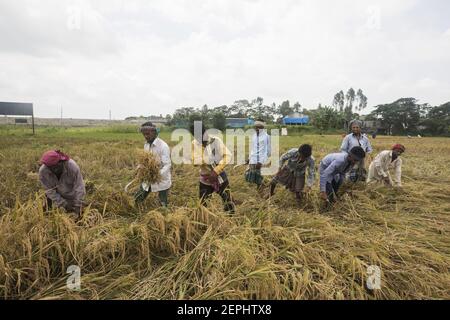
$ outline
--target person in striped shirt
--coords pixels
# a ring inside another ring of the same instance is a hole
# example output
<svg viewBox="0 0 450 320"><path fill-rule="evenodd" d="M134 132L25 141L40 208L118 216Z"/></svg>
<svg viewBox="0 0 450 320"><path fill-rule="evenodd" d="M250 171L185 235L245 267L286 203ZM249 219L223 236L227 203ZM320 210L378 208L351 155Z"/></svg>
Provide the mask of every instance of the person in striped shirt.
<svg viewBox="0 0 450 320"><path fill-rule="evenodd" d="M300 204L303 197L302 194L305 188L305 179L306 181L306 190L310 190L314 184L315 176L315 160L312 154L312 146L308 144L304 144L297 148L291 149L280 157L280 167L279 171L272 180L270 188L270 196L274 196L275 189L278 183L284 186L293 193L295 193L298 204Z"/></svg>

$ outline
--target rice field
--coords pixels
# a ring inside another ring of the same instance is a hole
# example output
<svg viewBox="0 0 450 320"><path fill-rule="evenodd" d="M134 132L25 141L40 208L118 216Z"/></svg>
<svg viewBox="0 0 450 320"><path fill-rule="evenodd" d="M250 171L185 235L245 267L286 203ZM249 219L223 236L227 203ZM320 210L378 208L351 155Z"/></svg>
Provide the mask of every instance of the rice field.
<svg viewBox="0 0 450 320"><path fill-rule="evenodd" d="M142 136L134 132L119 133L90 131L39 131L35 137L14 131L0 131L0 299L450 299L450 140L445 138L378 137L371 140L375 154L395 143L403 143L407 147L403 159L403 188L396 190L380 186L369 189L362 183L344 186L340 202L330 209L323 206L318 196L318 180L302 205L297 207L294 196L279 186L276 195L270 200L262 199L255 187L244 181L245 166L228 169L232 194L237 204L236 215L225 215L219 196L215 196L207 208L198 205L198 170L188 165L173 165L172 170L173 186L169 194L169 208L158 208L157 195L150 196L142 207L134 207L132 195L123 192L125 185L135 177L135 169L140 162L135 151L144 145ZM60 149L73 157L80 166L86 181L88 207L78 223L57 209L48 212L42 210L45 197L37 180L38 160L46 149ZM338 150L342 136L305 135L280 138L282 151L310 142L317 162L328 153ZM77 292L67 289L67 268L72 265L80 266L82 287ZM367 285L369 266L377 266L381 272L379 289L369 289ZM167 132L161 137L172 146Z"/></svg>

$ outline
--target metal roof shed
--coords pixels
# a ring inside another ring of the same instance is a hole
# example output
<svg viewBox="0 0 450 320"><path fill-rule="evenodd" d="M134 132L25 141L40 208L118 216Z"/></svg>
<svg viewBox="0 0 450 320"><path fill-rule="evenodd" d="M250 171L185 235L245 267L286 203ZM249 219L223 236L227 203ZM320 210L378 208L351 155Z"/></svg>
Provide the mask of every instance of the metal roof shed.
<svg viewBox="0 0 450 320"><path fill-rule="evenodd" d="M33 134L35 134L34 117L33 104L31 103L27 103L7 102L0 102L0 115L9 116L7 115L14 116L31 116L32 118L32 126Z"/></svg>
<svg viewBox="0 0 450 320"><path fill-rule="evenodd" d="M283 124L286 125L304 125L309 123L309 117L307 116L303 116L305 117L287 117L283 118Z"/></svg>

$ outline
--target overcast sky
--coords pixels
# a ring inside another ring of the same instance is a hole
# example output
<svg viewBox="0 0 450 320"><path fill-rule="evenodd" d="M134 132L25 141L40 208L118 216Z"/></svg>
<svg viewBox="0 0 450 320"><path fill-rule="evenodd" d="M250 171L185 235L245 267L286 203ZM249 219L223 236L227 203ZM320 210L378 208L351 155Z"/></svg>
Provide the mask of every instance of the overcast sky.
<svg viewBox="0 0 450 320"><path fill-rule="evenodd" d="M450 100L450 0L323 1L277 0L153 0L131 1L93 0L89 1L41 0L0 0L0 101L34 102L36 115L40 117L58 117L62 105L65 117L80 118L108 118L111 109L113 118L118 119L133 115L167 114L182 106L198 107L206 104L211 107L231 103L236 100L263 97L266 103L280 103L284 100L299 101L304 107L315 108L319 103L330 104L336 91L362 88L369 100L369 106L390 102L401 97L413 97L436 106Z"/></svg>

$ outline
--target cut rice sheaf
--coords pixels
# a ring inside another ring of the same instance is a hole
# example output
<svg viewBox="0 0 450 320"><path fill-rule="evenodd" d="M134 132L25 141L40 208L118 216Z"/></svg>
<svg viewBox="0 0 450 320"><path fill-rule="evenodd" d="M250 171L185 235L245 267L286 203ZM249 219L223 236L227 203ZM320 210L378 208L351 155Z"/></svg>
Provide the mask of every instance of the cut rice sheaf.
<svg viewBox="0 0 450 320"><path fill-rule="evenodd" d="M161 182L162 178L160 172L161 166L161 162L159 157L153 153L147 151L141 150L137 150L137 157L139 165L136 174L136 178L139 183L148 183L152 184Z"/></svg>

